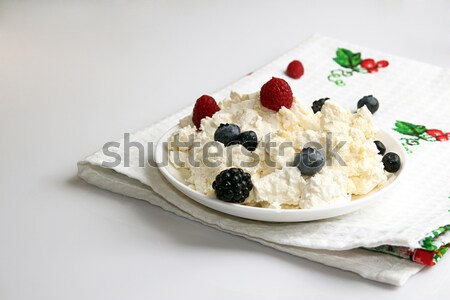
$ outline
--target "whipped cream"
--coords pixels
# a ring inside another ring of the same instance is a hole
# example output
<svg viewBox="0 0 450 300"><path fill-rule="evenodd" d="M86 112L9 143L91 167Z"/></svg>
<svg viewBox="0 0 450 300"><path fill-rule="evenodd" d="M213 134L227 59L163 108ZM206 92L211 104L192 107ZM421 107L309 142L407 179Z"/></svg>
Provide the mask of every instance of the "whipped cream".
<svg viewBox="0 0 450 300"><path fill-rule="evenodd" d="M254 187L249 196L242 204L260 207L277 208L314 208L334 204L350 202L352 195L364 195L387 180L381 158L373 141L378 130L372 122L372 115L365 106L353 114L331 100L326 101L320 112L314 113L310 106L295 98L290 109L283 107L277 112L263 107L259 100L259 93L241 95L233 91L229 98L219 103L221 109L211 117L203 118L199 132L192 123L192 116L187 116L179 122L180 127L174 134L169 145L169 159L173 166L186 174L186 182L192 188L208 196L215 197L212 184L216 177L222 170L232 167L238 167L250 173ZM331 159L331 164L326 164L320 172L312 176L304 176L293 164L295 154L300 152L305 145L312 142L318 143L325 148L327 137L331 133L331 145L334 149L341 142L346 142L337 152L346 165L341 165L335 159ZM255 151L250 152L240 145L236 145L225 147L222 143L214 141L214 133L221 123L237 124L244 131L251 130L257 133L259 143ZM175 141L185 142L182 147L177 147ZM270 141L271 147L264 141Z"/></svg>

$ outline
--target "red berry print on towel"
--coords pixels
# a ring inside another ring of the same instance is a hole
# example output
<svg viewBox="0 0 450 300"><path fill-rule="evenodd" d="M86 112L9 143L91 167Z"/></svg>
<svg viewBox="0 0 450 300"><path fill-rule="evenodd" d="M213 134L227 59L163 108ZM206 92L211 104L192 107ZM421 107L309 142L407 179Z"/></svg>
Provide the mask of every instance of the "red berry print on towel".
<svg viewBox="0 0 450 300"><path fill-rule="evenodd" d="M396 121L394 130L400 133L410 137L403 137L400 139L405 149L408 153L413 153L409 146L415 146L420 144L420 141L435 142L444 142L448 141L450 136L450 132L445 133L441 130L437 129L429 129L423 125L419 125L402 121Z"/></svg>
<svg viewBox="0 0 450 300"><path fill-rule="evenodd" d="M376 63L374 59L368 58L370 59L365 59L361 61L361 67L365 69L370 73L373 73L378 72L378 69L387 67L389 65L388 61L384 60L382 60L377 62Z"/></svg>
<svg viewBox="0 0 450 300"><path fill-rule="evenodd" d="M371 58L361 59L361 53L354 53L348 49L340 48L336 52L336 57L332 59L344 69L336 69L332 70L328 76L328 80L334 83L338 86L345 86L345 81L344 83L343 77L348 77L353 76L354 73L367 74L375 73L379 71L379 69L386 68L390 63L386 60L382 60L376 61Z"/></svg>

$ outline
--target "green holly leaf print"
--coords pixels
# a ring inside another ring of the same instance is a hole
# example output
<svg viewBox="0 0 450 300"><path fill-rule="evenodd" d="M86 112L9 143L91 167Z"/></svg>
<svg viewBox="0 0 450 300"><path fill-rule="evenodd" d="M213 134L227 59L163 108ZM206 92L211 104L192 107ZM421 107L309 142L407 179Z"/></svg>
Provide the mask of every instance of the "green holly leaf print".
<svg viewBox="0 0 450 300"><path fill-rule="evenodd" d="M434 237L430 237L430 236L422 240L421 243L422 248L429 251L433 251L437 249L438 247L432 243L434 242Z"/></svg>
<svg viewBox="0 0 450 300"><path fill-rule="evenodd" d="M405 135L418 136L426 132L427 128L423 125L417 125L410 123L402 121L396 121L394 130L400 133Z"/></svg>
<svg viewBox="0 0 450 300"><path fill-rule="evenodd" d="M361 53L356 53L352 56L351 61L351 62L354 67L358 66L361 62L362 61L361 58Z"/></svg>
<svg viewBox="0 0 450 300"><path fill-rule="evenodd" d="M361 62L361 53L354 53L348 49L340 48L336 51L336 57L332 59L341 66L345 68L355 69Z"/></svg>

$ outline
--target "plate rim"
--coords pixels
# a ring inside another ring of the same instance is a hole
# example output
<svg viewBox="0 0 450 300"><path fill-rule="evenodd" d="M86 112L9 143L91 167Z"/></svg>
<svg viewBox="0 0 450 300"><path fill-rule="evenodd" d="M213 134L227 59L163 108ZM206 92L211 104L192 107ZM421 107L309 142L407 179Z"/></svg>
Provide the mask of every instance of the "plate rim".
<svg viewBox="0 0 450 300"><path fill-rule="evenodd" d="M405 169L406 163L405 161L406 153L401 143L384 129L378 128L378 131L390 137L399 149L401 149L401 154L398 153L402 160L401 167L395 177L390 183L371 194L350 202L341 204L332 204L325 207L306 209L283 209L255 207L221 201L215 198L209 197L193 189L173 176L168 169L170 163L167 155L167 164L165 165L163 159L164 144L175 131L180 128L179 123L165 132L159 139L156 145L154 155L154 159L159 170L169 183L190 198L200 204L220 212L237 217L254 220L268 222L302 222L325 219L342 215L356 211L379 200L381 195L392 188L393 185L398 183L403 176L401 176ZM315 217L315 215L320 215L325 214L325 217ZM279 218L281 214L284 218Z"/></svg>

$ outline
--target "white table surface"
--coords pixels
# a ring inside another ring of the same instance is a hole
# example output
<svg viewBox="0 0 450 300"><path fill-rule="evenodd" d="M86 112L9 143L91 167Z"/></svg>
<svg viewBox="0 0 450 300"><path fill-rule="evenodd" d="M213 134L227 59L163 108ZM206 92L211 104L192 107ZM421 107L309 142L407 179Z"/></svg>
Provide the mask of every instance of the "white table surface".
<svg viewBox="0 0 450 300"><path fill-rule="evenodd" d="M340 299L356 296L368 299L397 299L438 298L447 294L450 274L450 258L414 277L403 288L395 288L363 279L356 275L297 258L181 218L146 203L97 189L76 178L76 161L98 149L104 143L152 123L192 103L199 95L219 89L288 50L315 32L430 63L450 68L450 1L303 1L296 4L286 1L234 3L201 1L184 2L166 1L141 2L89 1L67 3L0 1L0 299L247 299L316 299L328 296Z"/></svg>

